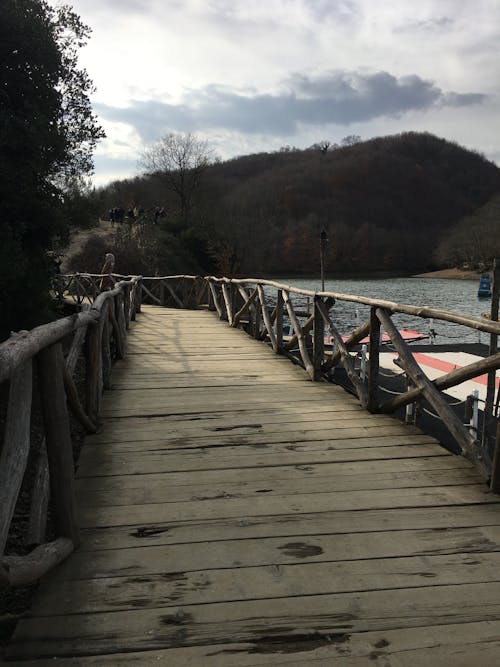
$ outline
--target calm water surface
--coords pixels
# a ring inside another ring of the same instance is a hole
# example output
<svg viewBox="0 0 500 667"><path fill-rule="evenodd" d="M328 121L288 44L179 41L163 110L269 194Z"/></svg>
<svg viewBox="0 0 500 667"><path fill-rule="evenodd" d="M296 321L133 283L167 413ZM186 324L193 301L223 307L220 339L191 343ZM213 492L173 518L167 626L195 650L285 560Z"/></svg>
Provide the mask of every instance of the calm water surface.
<svg viewBox="0 0 500 667"><path fill-rule="evenodd" d="M366 280L356 279L338 279L325 281L325 291L377 298L411 305L426 306L454 311L463 315L479 316L483 313L490 311L491 299L477 299L478 280L468 280L409 278ZM468 342L488 342L489 336L462 326L436 320L432 323L427 320L400 315L392 317L399 328L405 327L426 333L431 324L437 333L435 343ZM338 301L330 312L342 333L347 333L355 327L356 313L361 322L366 320L369 315L369 308L362 305ZM322 289L320 280L282 278L279 282L296 287L316 291ZM298 295L292 295L292 302L299 308L307 306L305 300Z"/></svg>

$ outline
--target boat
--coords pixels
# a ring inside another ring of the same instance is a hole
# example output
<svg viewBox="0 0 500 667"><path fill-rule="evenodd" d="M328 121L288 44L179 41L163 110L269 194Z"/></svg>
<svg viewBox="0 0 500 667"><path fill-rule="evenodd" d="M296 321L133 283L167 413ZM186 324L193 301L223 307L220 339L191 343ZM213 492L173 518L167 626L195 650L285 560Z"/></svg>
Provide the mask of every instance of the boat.
<svg viewBox="0 0 500 667"><path fill-rule="evenodd" d="M492 293L491 288L491 280L490 275L486 273L481 275L479 284L478 293L478 298L490 298Z"/></svg>

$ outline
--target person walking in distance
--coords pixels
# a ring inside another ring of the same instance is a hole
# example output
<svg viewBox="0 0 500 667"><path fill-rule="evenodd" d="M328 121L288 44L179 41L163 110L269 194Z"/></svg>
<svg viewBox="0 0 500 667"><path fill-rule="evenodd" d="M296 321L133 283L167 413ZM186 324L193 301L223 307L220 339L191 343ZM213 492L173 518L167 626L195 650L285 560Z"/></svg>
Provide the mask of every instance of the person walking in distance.
<svg viewBox="0 0 500 667"><path fill-rule="evenodd" d="M105 257L105 261L101 271L102 279L101 277L100 290L105 291L109 290L113 288L115 284L115 280L112 274L114 268L115 260L115 256L111 253L106 253Z"/></svg>

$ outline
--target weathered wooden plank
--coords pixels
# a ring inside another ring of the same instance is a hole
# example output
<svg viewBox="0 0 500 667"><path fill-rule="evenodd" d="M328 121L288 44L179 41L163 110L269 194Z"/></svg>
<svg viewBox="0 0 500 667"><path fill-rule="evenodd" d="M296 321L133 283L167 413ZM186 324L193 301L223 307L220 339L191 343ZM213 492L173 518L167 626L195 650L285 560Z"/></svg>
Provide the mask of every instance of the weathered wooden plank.
<svg viewBox="0 0 500 667"><path fill-rule="evenodd" d="M330 409L319 406L317 411L306 403L300 411L293 414L293 419L290 418L290 410L280 405L273 407L267 406L257 410L234 410L228 409L224 411L216 410L198 417L192 413L178 414L170 414L166 413L144 416L137 415L132 419L126 419L109 417L106 421L106 428L101 431L104 435L108 430L116 434L120 431L127 432L131 429L138 430L142 427L158 426L162 425L166 431L173 429L205 429L217 432L223 432L237 428L250 426L253 428L277 423L302 424L313 420L324 423L336 418L336 413L356 412L358 408L355 405L351 411L349 404L345 405L335 402ZM410 426L405 427L411 431L404 429L401 423L396 420L388 420L386 424L399 424L404 432L417 433Z"/></svg>
<svg viewBox="0 0 500 667"><path fill-rule="evenodd" d="M227 387L213 387L207 396L205 389L186 388L161 388L145 389L139 388L131 392L115 392L111 395L107 394L103 404L103 412L112 409L113 405L122 406L127 406L135 400L138 404L176 404L190 400L199 404L216 407L218 400L224 400L227 396ZM272 385L269 386L261 386L257 393L255 387L247 386L236 386L232 388L232 405L238 405L242 403L249 403L254 406L264 402L283 400L283 388ZM311 401L318 404L330 403L338 398L338 392L332 386L333 392L316 390L305 391L303 386L292 385L287 388L285 404L298 401L306 403ZM391 419L386 416L380 414L378 419ZM358 414L362 414L361 409Z"/></svg>
<svg viewBox="0 0 500 667"><path fill-rule="evenodd" d="M452 486L400 489L396 495L390 490L382 489L354 491L348 493L337 492L291 496L273 495L272 502L272 514L307 513L329 511L382 509L412 507L427 507L474 504L495 504L500 507L500 501L482 485L468 485L462 487ZM88 527L147 523L153 515L158 522L259 516L268 515L271 511L269 499L259 496L252 499L251 508L247 501L236 498L215 498L207 502L202 500L179 503L150 503L142 505L128 505L101 507L81 507L78 516L81 527Z"/></svg>
<svg viewBox="0 0 500 667"><path fill-rule="evenodd" d="M319 561L311 563L282 564L278 560L265 566L229 567L230 560L220 559L220 568L203 567L194 571L185 567L182 560L175 564L182 569L168 571L168 562L163 566L158 562L156 572L144 574L132 568L130 574L125 576L118 569L116 576L60 581L56 587L42 591L43 598L34 607L33 612L40 616L51 615L56 608L59 614L77 614L132 610L138 608L177 607L186 605L285 598L296 596L382 591L387 589L420 588L424 579L432 580L432 587L468 583L486 583L495 579L500 563L500 553L467 552L443 555L379 558L331 562ZM289 543L290 550L306 552L315 548L307 543Z"/></svg>
<svg viewBox="0 0 500 667"><path fill-rule="evenodd" d="M268 410L262 414L249 412L221 413L203 413L197 416L189 413L177 415L152 415L146 418L136 417L128 419L116 418L108 419L106 427L96 434L87 436L88 444L122 441L138 441L162 438L166 439L184 436L188 438L197 437L216 438L227 435L242 435L283 433L288 434L293 433L295 429L309 432L331 430L331 437L335 438L335 424L343 413L346 418L352 418L352 412L336 413L336 411L318 413L317 418L313 423L314 412L305 412L294 417L292 422L286 412ZM402 445L407 442L404 438L417 436L427 442L438 443L435 439L410 426L405 431L400 423L394 420L385 424L401 428Z"/></svg>
<svg viewBox="0 0 500 667"><path fill-rule="evenodd" d="M390 489L477 484L481 483L476 474L465 468L412 472L372 474L367 470L363 474L346 476L338 475L299 475L297 469L291 466L289 479L276 478L275 468L237 470L226 471L222 477L217 471L204 471L200 473L178 473L141 476L146 478L140 486L128 485L129 476L113 477L107 481L104 489L101 477L93 479L84 478L81 491L77 493L78 503L87 507L113 505L180 502L199 499L208 500L215 498L245 498L249 500L257 494L264 494L272 503L272 494L297 496L303 494L325 493L333 490L338 491L381 489ZM253 472L259 479L247 481L239 480L242 472ZM214 480L206 481L208 473L213 473ZM193 477L189 481L181 478Z"/></svg>
<svg viewBox="0 0 500 667"><path fill-rule="evenodd" d="M234 667L236 659L238 667L259 667L263 665L302 667L309 664L320 667L372 667L378 663L388 667L451 667L470 667L474 665L494 665L500 650L500 621L487 621L406 628L357 633L342 633L338 635L320 635L312 632L290 637L287 641L257 640L251 643L232 643L135 652L73 658L65 658L64 667L85 667L99 665L150 665L163 664L178 667ZM53 660L30 660L23 662L24 667L46 667L53 664Z"/></svg>
<svg viewBox="0 0 500 667"><path fill-rule="evenodd" d="M80 551L135 548L141 545L156 546L170 544L200 543L238 539L286 537L295 539L289 541L303 541L304 536L328 534L340 536L339 542L343 541L346 534L365 533L364 540L370 542L372 538L371 533L390 530L399 532L402 544L407 530L430 530L439 540L443 537L445 545L449 535L457 529L500 525L500 513L497 505L467 505L418 508L402 508L396 509L311 513L197 521L155 522L153 517L139 526L128 525L102 528L89 528L82 531L83 541Z"/></svg>
<svg viewBox="0 0 500 667"><path fill-rule="evenodd" d="M115 437L115 441L105 450L114 452L123 451L139 451L144 449L149 452L155 449L174 449L214 447L237 445L255 445L260 446L284 443L288 446L294 443L318 442L324 440L329 442L345 439L346 432L352 438L353 444L360 444L354 442L356 434L367 433L359 430L359 426L371 428L382 427L374 433L392 433L398 435L399 431L394 426L370 420L368 415L365 419L343 419L329 423L331 428L308 430L301 429L270 432L255 428L253 432L248 428L248 433L236 431L236 435L232 435L232 431L227 432L211 433L207 435L198 432L190 433L165 433L165 430L150 427L140 431L131 431L126 434L126 438L122 438L119 432ZM98 440L96 444L86 444L86 455L90 453L92 447L100 446L103 442ZM380 446L392 446L399 443L393 440L380 442ZM421 442L423 436L416 434L418 439L414 442ZM402 434L403 441L408 436Z"/></svg>
<svg viewBox="0 0 500 667"><path fill-rule="evenodd" d="M263 481L276 483L291 480L302 483L311 478L320 480L325 479L330 481L330 490L340 490L339 487L358 488L370 488L369 476L373 477L373 488L383 488L387 480L394 479L396 484L401 480L407 479L410 485L417 485L422 478L430 475L451 473L450 482L453 474L462 475L469 481L476 483L480 480L470 464L461 457L438 456L395 459L388 459L341 463L324 463L298 468L294 465L248 468L226 469L221 477L221 472L216 469L212 470L164 473L160 472L135 476L131 475L120 476L116 475L106 481L103 489L103 481L100 477L77 479L77 489L81 492L93 492L119 489L125 486L129 489L140 488L149 488L166 483L170 488L170 493L174 494L184 487L197 487L221 484L254 484L262 486Z"/></svg>
<svg viewBox="0 0 500 667"><path fill-rule="evenodd" d="M500 615L500 582L476 584L434 586L412 589L411 597L406 589L339 594L274 599L251 601L152 609L139 609L106 613L25 619L19 623L8 656L21 658L33 656L50 657L55 655L70 656L124 651L223 643L230 637L231 642L271 643L273 638L285 642L287 637L300 634L310 635L312 627L317 635L350 635L354 632L370 632L393 630L395 617L399 629L440 624L481 622Z"/></svg>
<svg viewBox="0 0 500 667"><path fill-rule="evenodd" d="M298 445L282 446L284 451L277 451L278 445L262 447L240 447L190 449L181 453L164 451L155 451L146 456L142 453L128 452L107 455L104 451L98 459L96 453L91 457L82 452L77 471L77 477L101 477L109 475L138 474L157 472L177 472L191 470L224 470L230 468L257 468L262 466L285 465L294 465L309 466L322 463L395 459L435 456L443 456L443 451L439 446L423 443L419 444L377 447L374 441L373 446L354 448L348 448L351 441L345 440L338 448L332 445L325 447L325 441L321 441L318 448L302 448Z"/></svg>
<svg viewBox="0 0 500 667"><path fill-rule="evenodd" d="M420 558L415 570L421 573L419 585L438 585L435 581L429 582L421 581L426 578L422 573L432 569L432 557L458 555L455 569L459 570L459 563L473 566L476 572L455 582L473 581L470 577L484 577L483 581L495 580L494 572L500 557L500 525L458 529L442 532L427 530L381 531L377 532L344 534L341 538L337 534L231 540L156 546L141 546L142 542L136 548L108 550L94 550L89 558L89 552L79 552L60 566L51 578L52 583L56 582L58 586L45 585L46 595L50 586L51 594L57 597L61 582L115 577L119 578L192 572L209 572L221 569L240 569L241 578L252 577L252 572L243 572L256 567L268 567L273 573L273 568L306 563L312 565L304 579L305 586L309 577L318 579L325 592L340 591L343 577L347 580L349 572L361 574L370 572L374 582L366 582L358 590L367 590L371 587L386 588L416 585L402 582L378 586L377 571L384 572L383 559L389 560L386 573L395 575L405 572L404 568L398 567L397 558ZM337 569L343 573L341 579L331 589L333 573L321 577L320 563L341 563ZM259 595L255 592L255 597L276 597L264 588ZM42 599L38 608L50 609ZM251 591L247 591L246 598L252 599ZM308 593L313 594L312 582ZM123 584L133 583L124 579ZM263 573L257 579L267 576ZM351 579L350 587L355 585ZM307 594L305 587L302 594Z"/></svg>

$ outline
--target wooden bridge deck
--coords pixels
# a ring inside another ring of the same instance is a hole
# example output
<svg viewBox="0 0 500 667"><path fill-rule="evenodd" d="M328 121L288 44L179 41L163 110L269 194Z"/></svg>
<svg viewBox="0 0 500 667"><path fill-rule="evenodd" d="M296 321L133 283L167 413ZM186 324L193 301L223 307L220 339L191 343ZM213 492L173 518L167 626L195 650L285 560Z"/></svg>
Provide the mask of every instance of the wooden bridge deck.
<svg viewBox="0 0 500 667"><path fill-rule="evenodd" d="M464 459L447 454L431 438L388 417L369 415L347 394L333 385L309 383L304 372L246 335L219 322L211 313L147 308L131 328L128 359L118 363L113 378L114 389L104 396L102 432L87 439L79 461L77 482L83 542L79 550L42 584L31 617L19 623L8 658L26 660L25 665L57 664L90 665L248 666L253 665L417 666L497 664L500 648L500 505Z"/></svg>

